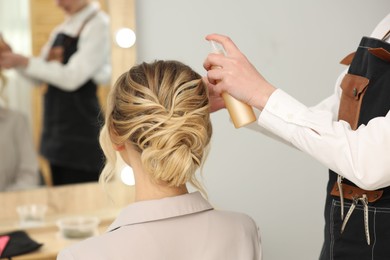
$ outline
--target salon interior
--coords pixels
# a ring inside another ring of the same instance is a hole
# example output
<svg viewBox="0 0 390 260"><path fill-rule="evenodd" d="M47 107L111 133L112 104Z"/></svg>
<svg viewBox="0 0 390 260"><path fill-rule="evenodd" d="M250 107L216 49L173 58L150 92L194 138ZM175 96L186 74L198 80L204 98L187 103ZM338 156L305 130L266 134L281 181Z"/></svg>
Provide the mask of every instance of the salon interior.
<svg viewBox="0 0 390 260"><path fill-rule="evenodd" d="M133 202L133 191L134 179L130 168L121 161L117 164L116 176L103 185L96 182L91 182L61 185L53 185L50 168L46 159L42 156L38 156L40 180L38 184L10 190L5 187L0 192L0 234L19 234L24 231L31 240L21 247L14 250L15 255L12 259L26 260L30 259L43 260L56 259L58 252L67 246L82 239L104 232L123 206ZM48 39L53 28L64 20L64 13L53 0L26 0L8 1L0 0L0 30L4 41L12 47L13 51L29 56L39 55L41 48ZM134 64L136 59L135 4L133 0L120 0L110 1L102 0L95 4L110 16L110 24L112 35L111 59L113 63L112 70L112 80ZM7 108L19 111L28 118L29 127L24 131L28 131L38 155L42 124L44 85L37 85L22 77L12 70L2 70L3 75L7 79L4 94ZM111 81L105 85L98 86L97 93L101 107L104 108L106 99ZM4 158L0 158L0 164L5 164Z"/></svg>
<svg viewBox="0 0 390 260"><path fill-rule="evenodd" d="M111 83L98 87L99 100L103 109L109 89L119 75L138 62L160 59L174 59L188 64L204 75L203 62L210 50L210 44L204 39L206 35L214 32L229 35L241 49L272 83L293 94L308 105L314 104L333 92L334 80L344 67L337 65L341 57L353 50L362 33L369 33L390 8L388 0L381 0L369 6L367 1L345 0L316 1L308 0L287 1L167 0L95 0L110 17L112 44L111 50L112 72ZM211 114L213 126L213 136L210 151L202 172L202 177L209 199L215 208L244 212L252 217L260 228L264 259L271 260L290 259L309 260L318 258L323 239L323 208L328 169L297 150L278 143L249 129L235 129L226 110ZM11 258L14 260L53 260L63 248L91 236L104 233L123 207L134 202L134 182L131 171L124 162L118 160L115 178L104 184L96 182L53 186L48 162L43 156L39 156L40 186L16 191L0 191L0 235L22 230L40 246L35 250ZM64 14L56 5L55 0L0 0L0 33L13 49L27 56L38 55L53 28L64 19ZM34 85L13 71L2 71L7 79L6 95L9 107L21 112L28 118L30 134L35 148L38 153L42 127L44 85ZM317 66L319 60L327 71L326 75ZM318 50L319 42L326 47Z"/></svg>

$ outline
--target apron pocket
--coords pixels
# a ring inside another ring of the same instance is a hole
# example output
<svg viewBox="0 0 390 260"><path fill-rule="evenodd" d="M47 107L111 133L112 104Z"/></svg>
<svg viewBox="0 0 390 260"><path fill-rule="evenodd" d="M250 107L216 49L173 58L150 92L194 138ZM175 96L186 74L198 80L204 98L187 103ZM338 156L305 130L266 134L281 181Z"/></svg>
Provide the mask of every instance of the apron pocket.
<svg viewBox="0 0 390 260"><path fill-rule="evenodd" d="M390 208L368 206L368 222L371 241L371 245L367 245L364 226L364 211L362 205L357 205L346 225L344 232L341 234L341 228L342 222L340 215L340 201L334 200L332 204L333 209L331 219L332 219L331 228L331 259L336 260L354 260L358 259L373 260L388 260L390 253L389 240L390 242ZM345 210L348 210L352 203L345 203Z"/></svg>
<svg viewBox="0 0 390 260"><path fill-rule="evenodd" d="M361 76L350 74L346 74L343 79L341 83L342 93L339 110L338 119L348 122L353 130L357 129L358 120L359 120L360 109L363 97L369 83L369 79Z"/></svg>

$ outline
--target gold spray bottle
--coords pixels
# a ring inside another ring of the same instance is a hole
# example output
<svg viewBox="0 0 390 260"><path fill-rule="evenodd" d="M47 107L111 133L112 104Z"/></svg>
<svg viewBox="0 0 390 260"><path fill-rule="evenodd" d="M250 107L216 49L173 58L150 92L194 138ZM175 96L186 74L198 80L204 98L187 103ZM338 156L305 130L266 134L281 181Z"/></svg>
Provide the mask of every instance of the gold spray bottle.
<svg viewBox="0 0 390 260"><path fill-rule="evenodd" d="M228 111L233 123L236 129L246 125L256 121L256 117L252 108L252 107L236 99L227 93L222 93L222 98L224 99L225 105ZM214 41L210 41L211 46L213 52L219 54L226 55L225 51L221 45Z"/></svg>

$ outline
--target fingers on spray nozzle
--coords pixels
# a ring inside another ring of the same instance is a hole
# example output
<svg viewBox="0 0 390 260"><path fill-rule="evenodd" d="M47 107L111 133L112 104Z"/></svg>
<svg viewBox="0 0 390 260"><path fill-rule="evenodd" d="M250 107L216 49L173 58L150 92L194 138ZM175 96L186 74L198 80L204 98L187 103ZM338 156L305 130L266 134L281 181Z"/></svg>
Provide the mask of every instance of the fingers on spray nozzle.
<svg viewBox="0 0 390 260"><path fill-rule="evenodd" d="M215 41L211 40L209 41L210 43L213 54L214 53L222 54L226 56L226 52L222 45L219 43Z"/></svg>

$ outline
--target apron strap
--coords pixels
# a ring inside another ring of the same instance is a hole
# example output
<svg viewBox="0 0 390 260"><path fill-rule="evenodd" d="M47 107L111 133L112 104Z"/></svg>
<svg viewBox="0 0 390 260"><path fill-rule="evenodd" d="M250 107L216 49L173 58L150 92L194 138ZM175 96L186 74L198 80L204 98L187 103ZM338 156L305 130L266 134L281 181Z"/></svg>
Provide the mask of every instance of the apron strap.
<svg viewBox="0 0 390 260"><path fill-rule="evenodd" d="M88 22L100 11L95 11L97 12L93 12L90 16L87 17L79 29L78 33L77 34L77 38L80 35L83 29Z"/></svg>
<svg viewBox="0 0 390 260"><path fill-rule="evenodd" d="M356 52L353 52L349 54L340 61L340 64L346 65L350 65L354 57L355 53ZM383 41L387 41L390 37L390 29L383 37L381 40Z"/></svg>
<svg viewBox="0 0 390 260"><path fill-rule="evenodd" d="M349 54L340 61L340 64L349 66L351 64L356 52L353 52Z"/></svg>
<svg viewBox="0 0 390 260"><path fill-rule="evenodd" d="M382 39L382 41L387 41L388 38L389 40L390 34L390 29L384 36Z"/></svg>

